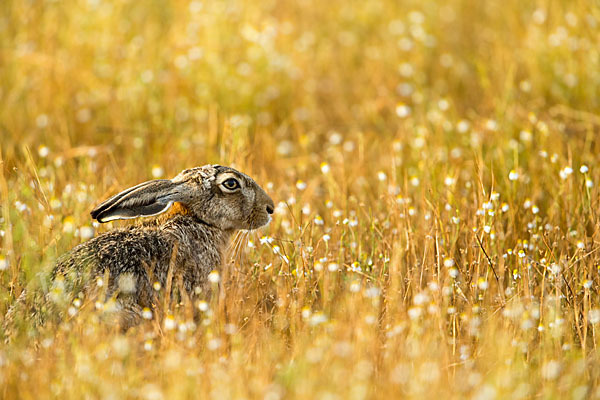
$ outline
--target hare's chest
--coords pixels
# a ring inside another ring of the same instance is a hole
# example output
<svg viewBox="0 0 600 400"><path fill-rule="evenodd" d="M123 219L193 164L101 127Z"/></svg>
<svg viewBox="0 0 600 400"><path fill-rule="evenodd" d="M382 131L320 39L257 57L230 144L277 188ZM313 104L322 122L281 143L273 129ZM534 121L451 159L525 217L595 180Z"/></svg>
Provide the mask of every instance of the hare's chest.
<svg viewBox="0 0 600 400"><path fill-rule="evenodd" d="M220 253L204 248L198 248L194 246L179 249L179 258L177 275L181 276L182 284L188 292L198 292L204 289L207 285L208 279L210 272L220 267L221 261L221 257Z"/></svg>

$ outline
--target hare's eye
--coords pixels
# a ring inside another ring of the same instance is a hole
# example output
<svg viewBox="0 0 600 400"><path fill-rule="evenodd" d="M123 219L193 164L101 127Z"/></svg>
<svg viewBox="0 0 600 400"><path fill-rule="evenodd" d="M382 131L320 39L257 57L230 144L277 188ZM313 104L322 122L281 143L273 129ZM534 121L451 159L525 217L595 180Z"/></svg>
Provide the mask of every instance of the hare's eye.
<svg viewBox="0 0 600 400"><path fill-rule="evenodd" d="M240 184L237 180L233 178L230 178L222 182L223 187L227 189L228 190L235 190L239 188L240 188Z"/></svg>

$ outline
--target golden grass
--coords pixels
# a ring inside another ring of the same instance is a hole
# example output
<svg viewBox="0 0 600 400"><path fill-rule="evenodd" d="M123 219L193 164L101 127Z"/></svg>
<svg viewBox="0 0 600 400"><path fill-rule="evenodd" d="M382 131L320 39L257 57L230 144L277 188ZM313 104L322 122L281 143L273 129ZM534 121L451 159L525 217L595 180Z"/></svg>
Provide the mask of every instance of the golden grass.
<svg viewBox="0 0 600 400"><path fill-rule="evenodd" d="M27 2L4 0L0 9L0 207L0 311L2 315L22 290L41 291L56 258L94 231L97 235L110 227L92 225L88 212L94 204L120 189L155 176L172 176L187 167L216 162L235 165L255 178L279 204L273 224L250 236L221 271L221 291L210 300L203 320L194 324L175 306L168 321L152 321L123 335L97 321L97 313L85 308L61 326L48 326L35 338L24 325L15 341L0 348L0 396L4 398L187 398L342 399L397 398L579 398L600 397L597 325L600 321L598 200L600 132L600 7L597 1L409 1L184 1L76 0Z"/></svg>

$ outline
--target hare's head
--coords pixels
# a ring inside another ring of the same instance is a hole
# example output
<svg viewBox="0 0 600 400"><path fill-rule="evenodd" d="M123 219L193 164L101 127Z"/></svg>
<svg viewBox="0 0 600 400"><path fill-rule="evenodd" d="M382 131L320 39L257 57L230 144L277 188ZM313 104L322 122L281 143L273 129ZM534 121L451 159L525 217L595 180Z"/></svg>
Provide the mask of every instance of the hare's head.
<svg viewBox="0 0 600 400"><path fill-rule="evenodd" d="M232 168L218 165L207 165L185 170L171 180L164 179L149 181L130 188L112 197L96 207L91 213L92 217L100 222L106 222L118 219L127 219L158 215L166 212L175 204L179 204L181 211L192 215L203 222L224 230L247 229L256 229L268 223L274 210L274 204L272 200L258 184L248 176Z"/></svg>

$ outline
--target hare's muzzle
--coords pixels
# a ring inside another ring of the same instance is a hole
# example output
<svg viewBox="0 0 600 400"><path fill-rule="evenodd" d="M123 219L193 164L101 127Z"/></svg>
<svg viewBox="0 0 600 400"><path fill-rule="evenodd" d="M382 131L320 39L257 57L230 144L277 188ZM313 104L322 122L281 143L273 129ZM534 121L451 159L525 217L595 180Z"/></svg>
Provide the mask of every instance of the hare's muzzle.
<svg viewBox="0 0 600 400"><path fill-rule="evenodd" d="M259 195L256 201L254 211L249 225L251 229L256 229L261 227L270 223L272 219L271 215L274 213L275 206L273 201L262 189L259 191Z"/></svg>

